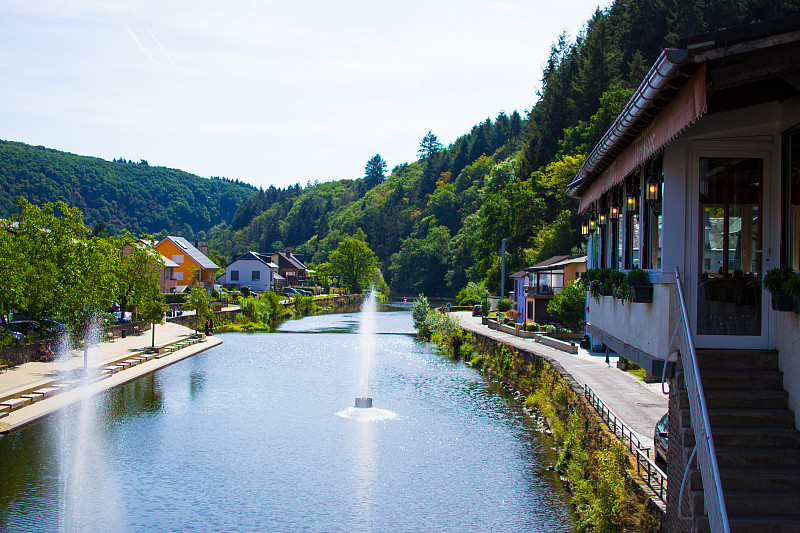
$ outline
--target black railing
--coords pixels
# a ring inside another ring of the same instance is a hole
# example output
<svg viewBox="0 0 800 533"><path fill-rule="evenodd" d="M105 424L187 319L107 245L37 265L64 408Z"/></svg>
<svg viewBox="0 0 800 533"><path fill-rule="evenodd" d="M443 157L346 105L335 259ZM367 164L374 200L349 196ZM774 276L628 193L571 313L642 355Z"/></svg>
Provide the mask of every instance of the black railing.
<svg viewBox="0 0 800 533"><path fill-rule="evenodd" d="M607 425L611 431L620 437L623 441L627 443L629 451L633 452L634 449L646 449L642 444L638 438L628 426L608 408L603 403L596 395L588 385L584 385L585 397Z"/></svg>
<svg viewBox="0 0 800 533"><path fill-rule="evenodd" d="M644 447L632 430L601 401L589 386L584 384L584 394L587 400L612 432L619 437L627 445L628 449L636 458L636 469L639 476L662 502L666 502L667 475L660 469L650 457L650 448Z"/></svg>

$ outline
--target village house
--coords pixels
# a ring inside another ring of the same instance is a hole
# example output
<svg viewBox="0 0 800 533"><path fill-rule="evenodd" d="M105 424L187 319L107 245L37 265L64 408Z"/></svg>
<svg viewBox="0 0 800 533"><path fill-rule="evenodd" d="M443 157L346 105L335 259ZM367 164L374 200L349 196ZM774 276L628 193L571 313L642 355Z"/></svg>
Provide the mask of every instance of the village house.
<svg viewBox="0 0 800 533"><path fill-rule="evenodd" d="M687 39L662 53L619 116L592 152L568 189L568 195L579 198L589 244L589 267L621 270L646 269L653 290L650 303L623 302L610 295L588 300L587 329L595 346L606 348L669 380L669 438L666 531L751 531L800 531L800 437L796 429L800 410L800 314L774 310L763 282L766 271L784 265L800 270L800 16L780 20L721 31Z"/></svg>
<svg viewBox="0 0 800 533"><path fill-rule="evenodd" d="M269 255L250 251L235 258L233 262L226 267L226 272L219 277L219 283L233 286L244 285L255 291L275 291L276 284L284 280L278 273L278 265L272 262Z"/></svg>
<svg viewBox="0 0 800 533"><path fill-rule="evenodd" d="M195 242L196 246L181 237L173 236L167 236L158 243L155 249L177 266L172 267L172 278L175 282L175 291L180 292L187 287L197 284L210 289L216 282L216 271L220 268L205 255L207 251L207 245L203 242Z"/></svg>
<svg viewBox="0 0 800 533"><path fill-rule="evenodd" d="M308 272L306 266L291 251L279 252L276 251L270 255L270 261L278 266L278 274L285 279L288 284L292 286L298 286L304 284L308 277Z"/></svg>

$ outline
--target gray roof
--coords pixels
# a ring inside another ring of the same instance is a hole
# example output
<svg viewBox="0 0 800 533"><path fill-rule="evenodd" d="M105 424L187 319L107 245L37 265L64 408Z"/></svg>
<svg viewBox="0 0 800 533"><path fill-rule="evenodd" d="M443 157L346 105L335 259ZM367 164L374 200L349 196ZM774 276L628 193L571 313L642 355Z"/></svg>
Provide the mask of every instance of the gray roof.
<svg viewBox="0 0 800 533"><path fill-rule="evenodd" d="M220 268L204 254L184 238L175 236L167 236L164 240L170 240L181 249L185 251L186 255L190 257L193 261L205 269L216 269Z"/></svg>
<svg viewBox="0 0 800 533"><path fill-rule="evenodd" d="M280 267L271 261L270 255L249 251L236 257L233 262L244 260L258 261L264 264L271 269L276 269Z"/></svg>

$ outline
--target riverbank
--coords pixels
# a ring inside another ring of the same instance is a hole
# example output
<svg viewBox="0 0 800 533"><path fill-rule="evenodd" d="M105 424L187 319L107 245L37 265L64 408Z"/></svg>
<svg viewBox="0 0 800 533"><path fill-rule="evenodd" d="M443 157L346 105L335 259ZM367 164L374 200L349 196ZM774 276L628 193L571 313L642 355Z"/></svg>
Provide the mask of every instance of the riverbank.
<svg viewBox="0 0 800 533"><path fill-rule="evenodd" d="M557 468L570 488L580 513L587 526L607 530L629 530L654 531L663 516L664 507L663 494L643 481L638 473L640 462L646 463L655 424L667 410L667 396L662 394L660 384L647 384L612 366L615 358L606 361L605 354L580 350L578 354L570 354L482 325L480 319L456 312L461 327L472 335L471 343L485 358L484 371L503 382L507 388L518 391L518 397L536 411L533 415L546 421L559 445L559 464ZM603 417L595 410L598 397L609 416ZM620 431L619 425L624 425L626 430ZM586 395L589 390L592 401Z"/></svg>
<svg viewBox="0 0 800 533"><path fill-rule="evenodd" d="M83 373L84 355L83 350L70 350L63 357L51 362L31 362L14 366L0 374L0 433L10 433L83 398L127 383L222 343L221 339L215 337L195 336L193 330L179 324L168 323L155 326L155 346L162 349L156 353L148 349L152 342L151 332L103 342L89 350L88 380L79 379Z"/></svg>

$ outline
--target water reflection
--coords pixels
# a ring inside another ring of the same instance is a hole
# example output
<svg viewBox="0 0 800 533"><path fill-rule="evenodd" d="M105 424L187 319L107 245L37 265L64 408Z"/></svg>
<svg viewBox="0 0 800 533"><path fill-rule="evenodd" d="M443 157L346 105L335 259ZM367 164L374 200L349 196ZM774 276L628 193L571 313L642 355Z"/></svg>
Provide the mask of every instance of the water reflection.
<svg viewBox="0 0 800 533"><path fill-rule="evenodd" d="M355 321L355 315L330 315L294 321L291 333L255 335L223 334L224 344L98 397L92 442L72 440L59 452L60 440L79 425L77 405L0 440L0 531L54 531L79 526L81 531L408 531L437 530L572 531L574 522L565 490L546 466L555 462L555 454L522 414L520 407L483 376L413 340L409 312L379 313L376 345L368 388L377 408L356 410L352 405L359 388L358 339L354 333L330 332ZM61 522L61 503L71 496L58 491L59 456L68 458L80 455L89 472L82 482L77 518ZM307 324L314 334L303 333Z"/></svg>

